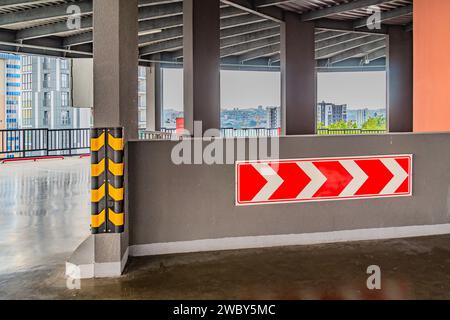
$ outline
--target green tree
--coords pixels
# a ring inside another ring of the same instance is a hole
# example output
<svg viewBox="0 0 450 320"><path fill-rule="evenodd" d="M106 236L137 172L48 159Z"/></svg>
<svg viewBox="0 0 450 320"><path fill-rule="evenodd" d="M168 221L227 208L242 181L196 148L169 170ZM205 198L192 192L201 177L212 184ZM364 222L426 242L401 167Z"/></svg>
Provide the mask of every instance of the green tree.
<svg viewBox="0 0 450 320"><path fill-rule="evenodd" d="M350 122L352 121L346 122L342 120L340 121L329 125L329 129L356 129L357 127L356 123Z"/></svg>
<svg viewBox="0 0 450 320"><path fill-rule="evenodd" d="M379 117L371 118L370 118L363 124L362 129L365 130L386 130L386 120L384 117L380 116Z"/></svg>

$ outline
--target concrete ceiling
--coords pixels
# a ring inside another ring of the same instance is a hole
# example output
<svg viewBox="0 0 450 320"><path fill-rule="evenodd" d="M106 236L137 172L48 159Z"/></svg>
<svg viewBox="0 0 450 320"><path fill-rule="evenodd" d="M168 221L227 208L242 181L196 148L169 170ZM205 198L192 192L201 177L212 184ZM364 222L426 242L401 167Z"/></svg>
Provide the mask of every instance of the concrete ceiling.
<svg viewBox="0 0 450 320"><path fill-rule="evenodd" d="M373 64L376 68L385 65L388 27L394 25L403 27L405 32L412 31L412 0L222 0L221 15L221 52L223 65L242 67L278 66L280 57L280 26L285 11L295 12L301 20L314 22L316 27L316 57L319 67L324 68L336 66L355 66L368 67ZM0 50L7 51L74 57L88 57L92 55L92 0L0 0ZM183 33L182 0L139 0L139 37L141 62L160 61L172 64L182 64ZM81 27L73 31L67 23L69 5L77 5L81 10ZM372 13L368 8L375 5L381 10L381 30L370 30L366 27L367 19Z"/></svg>

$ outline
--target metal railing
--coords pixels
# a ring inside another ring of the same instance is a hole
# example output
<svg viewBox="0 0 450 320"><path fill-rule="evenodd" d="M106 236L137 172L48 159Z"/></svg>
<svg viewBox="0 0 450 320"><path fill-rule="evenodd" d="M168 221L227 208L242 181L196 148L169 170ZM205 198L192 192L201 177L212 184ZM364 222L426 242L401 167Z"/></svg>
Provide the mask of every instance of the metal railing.
<svg viewBox="0 0 450 320"><path fill-rule="evenodd" d="M222 136L226 138L230 137L274 137L279 136L279 129L261 128L243 128L239 129L229 128L222 128L221 131Z"/></svg>
<svg viewBox="0 0 450 320"><path fill-rule="evenodd" d="M174 132L164 131L159 132L155 131L139 131L139 139L142 140L169 140L178 139L174 129Z"/></svg>
<svg viewBox="0 0 450 320"><path fill-rule="evenodd" d="M17 130L0 130L0 159L36 157L41 156L62 155L69 156L84 153L89 153L90 143L90 129L58 129L54 130L46 129L21 129Z"/></svg>
<svg viewBox="0 0 450 320"><path fill-rule="evenodd" d="M222 137L228 138L235 137L270 137L279 136L279 129L261 128L238 128L240 129L232 128L222 128L220 131ZM170 128L161 128L161 132L158 132L158 137L161 137L161 133L170 134L166 136L163 135L163 139L173 139L174 135L176 136L176 129ZM149 132L150 136L154 134L153 132Z"/></svg>
<svg viewBox="0 0 450 320"><path fill-rule="evenodd" d="M22 158L59 155L68 156L90 153L90 129L84 128L82 129L30 129L8 130L0 130L0 160L11 158ZM226 138L239 137L274 137L279 136L279 129L255 128L244 128L240 129L230 128L221 128L221 136ZM139 131L139 138L142 140L175 140L183 138L178 136L175 129L162 128L161 131ZM342 129L341 129L319 129L317 135L351 135L374 134L385 134L385 130Z"/></svg>
<svg viewBox="0 0 450 320"><path fill-rule="evenodd" d="M317 132L318 135L356 135L377 134L384 134L388 131L384 130L374 130L354 129L318 129Z"/></svg>
<svg viewBox="0 0 450 320"><path fill-rule="evenodd" d="M237 137L275 137L280 135L280 129L274 128L242 128L238 129L234 128L221 128L221 136L226 138ZM384 130L376 130L354 129L317 129L317 135L355 135L378 134L384 134L388 131ZM164 133L171 134L166 137L161 139L173 139L173 136L176 135L176 129L163 128L160 130Z"/></svg>

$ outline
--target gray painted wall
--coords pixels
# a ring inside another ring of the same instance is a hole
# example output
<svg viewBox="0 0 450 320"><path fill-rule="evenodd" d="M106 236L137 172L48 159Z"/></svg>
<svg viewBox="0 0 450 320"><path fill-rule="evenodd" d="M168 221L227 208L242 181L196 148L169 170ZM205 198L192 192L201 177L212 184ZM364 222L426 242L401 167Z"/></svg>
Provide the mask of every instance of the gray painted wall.
<svg viewBox="0 0 450 320"><path fill-rule="evenodd" d="M290 204L274 204L262 206L235 207L235 178L233 165L174 165L171 161L171 150L176 142L162 141L132 141L128 143L129 163L130 245L243 236L294 234L373 228L442 224L450 222L450 160L450 134L395 134L374 136L319 137L315 136L283 137L280 142L280 159L340 156L356 156L406 154L414 154L413 197Z"/></svg>

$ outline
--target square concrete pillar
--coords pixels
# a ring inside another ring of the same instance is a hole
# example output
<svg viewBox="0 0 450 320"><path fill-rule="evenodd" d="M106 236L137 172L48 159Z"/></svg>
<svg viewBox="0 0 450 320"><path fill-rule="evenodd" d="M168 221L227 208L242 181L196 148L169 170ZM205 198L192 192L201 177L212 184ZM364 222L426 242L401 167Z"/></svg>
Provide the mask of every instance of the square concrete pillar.
<svg viewBox="0 0 450 320"><path fill-rule="evenodd" d="M413 132L413 37L412 32L406 32L402 26L392 26L389 28L388 43L389 50L388 57L388 66L387 70L388 78L388 120L389 132Z"/></svg>
<svg viewBox="0 0 450 320"><path fill-rule="evenodd" d="M183 27L184 37L184 102L185 128L193 134L193 125L194 121L202 121L203 130L220 128L220 0L184 0L183 5L183 19L184 23Z"/></svg>
<svg viewBox="0 0 450 320"><path fill-rule="evenodd" d="M147 78L146 87L147 110L146 115L147 125L146 129L149 131L161 131L162 113L162 96L163 92L162 87L162 70L160 64L155 63L150 67L146 69L146 80Z"/></svg>
<svg viewBox="0 0 450 320"><path fill-rule="evenodd" d="M93 0L94 14L93 23L94 29L93 33L94 69L94 127L114 127L121 126L125 128L125 139L137 138L138 134L138 6L138 0Z"/></svg>
<svg viewBox="0 0 450 320"><path fill-rule="evenodd" d="M94 45L94 127L125 127L125 140L137 138L138 132L138 0L93 0L94 12L94 29L93 33ZM68 262L68 267L80 269L81 278L98 277L109 277L120 276L127 261L129 240L128 225L129 213L128 206L128 192L125 196L125 227L126 231L122 234L105 234L91 235L74 253ZM125 190L128 190L128 168L125 172Z"/></svg>
<svg viewBox="0 0 450 320"><path fill-rule="evenodd" d="M302 22L295 13L285 12L285 20L281 26L281 75L282 97L282 134L291 135L296 135L315 134L316 124L316 72L315 49L315 33L314 24L309 22Z"/></svg>

